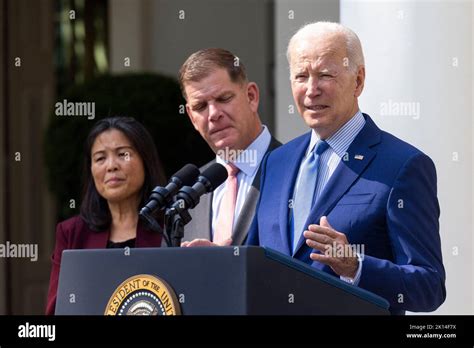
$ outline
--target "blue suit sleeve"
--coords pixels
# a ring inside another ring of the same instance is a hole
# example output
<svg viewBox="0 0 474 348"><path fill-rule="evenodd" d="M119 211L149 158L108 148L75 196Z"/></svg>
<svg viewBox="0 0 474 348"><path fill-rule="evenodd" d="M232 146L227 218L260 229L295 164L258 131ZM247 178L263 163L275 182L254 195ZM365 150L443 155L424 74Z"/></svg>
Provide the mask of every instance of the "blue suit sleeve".
<svg viewBox="0 0 474 348"><path fill-rule="evenodd" d="M445 272L442 259L439 230L439 217L440 213L437 195L435 166L428 156L418 153L409 159L401 169L392 187L387 204L387 228L393 251L393 262L365 255L359 286L385 297L390 303L392 310L427 311L432 311L439 307L444 301L446 296L445 283Z"/></svg>

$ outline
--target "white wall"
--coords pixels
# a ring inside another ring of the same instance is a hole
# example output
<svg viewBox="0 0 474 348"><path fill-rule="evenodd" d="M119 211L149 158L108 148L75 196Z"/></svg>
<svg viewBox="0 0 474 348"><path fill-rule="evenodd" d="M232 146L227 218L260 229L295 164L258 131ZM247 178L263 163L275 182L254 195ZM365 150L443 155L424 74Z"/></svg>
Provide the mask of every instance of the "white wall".
<svg viewBox="0 0 474 348"><path fill-rule="evenodd" d="M474 196L474 185L471 185L471 228L474 228ZM474 78L471 78L471 119L474 119ZM473 28L471 24L471 57L474 57L474 32ZM472 309L471 314L474 313L474 297L471 291L471 301ZM471 23L474 18L474 6L471 5ZM474 279L473 272L471 272L471 284L473 290L474 288ZM474 135L474 121L471 124L471 135ZM474 161L472 161L471 166L471 173L474 173ZM474 251L474 238L473 236L471 246L471 250ZM474 153L474 142L472 142L471 147L471 153ZM474 267L474 261L470 264ZM471 74L472 72L472 64L471 66Z"/></svg>
<svg viewBox="0 0 474 348"><path fill-rule="evenodd" d="M473 292L473 212L473 123L473 37L471 24L473 19L472 4L468 1L434 1L398 2L350 1L342 0L341 5L341 23L353 29L361 39L365 55L367 76L364 91L360 99L361 109L372 116L379 127L413 144L429 155L435 162L438 175L438 196L441 208L440 228L443 255L447 276L447 300L435 314L474 314ZM394 108L384 115L383 108L390 104L401 106L400 102L410 102L419 107L419 115L414 112L396 116Z"/></svg>

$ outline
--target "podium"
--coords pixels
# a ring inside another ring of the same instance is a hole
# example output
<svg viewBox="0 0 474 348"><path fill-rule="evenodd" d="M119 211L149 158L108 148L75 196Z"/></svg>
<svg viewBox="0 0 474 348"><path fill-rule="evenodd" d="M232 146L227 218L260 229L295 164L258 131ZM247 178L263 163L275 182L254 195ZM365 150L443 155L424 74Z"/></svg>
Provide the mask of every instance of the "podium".
<svg viewBox="0 0 474 348"><path fill-rule="evenodd" d="M152 312L191 315L389 315L389 303L384 299L370 292L344 282L339 279L271 249L251 246L225 247L104 249L68 250L63 251L57 296L56 315L148 314ZM178 307L172 310L171 303Z"/></svg>

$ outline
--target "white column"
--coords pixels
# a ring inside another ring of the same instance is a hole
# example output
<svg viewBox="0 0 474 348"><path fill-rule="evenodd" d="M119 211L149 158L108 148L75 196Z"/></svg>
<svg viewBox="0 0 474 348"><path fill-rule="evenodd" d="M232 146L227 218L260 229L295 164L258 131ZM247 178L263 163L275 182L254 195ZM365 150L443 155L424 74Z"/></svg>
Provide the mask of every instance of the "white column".
<svg viewBox="0 0 474 348"><path fill-rule="evenodd" d="M447 275L447 300L435 313L442 314L474 314L473 293L473 218L473 126L473 36L471 24L474 17L471 1L436 1L396 2L353 1L341 0L341 23L353 29L361 38L366 60L366 78L365 89L360 99L361 110L371 115L379 127L418 147L434 160L438 176L438 195L441 209L440 228L444 264Z"/></svg>
<svg viewBox="0 0 474 348"><path fill-rule="evenodd" d="M110 20L109 25L110 67L112 72L136 72L149 68L149 38L150 32L149 28L150 24L150 10L151 4L149 0L137 0L133 1L125 0L114 0L109 2L109 16Z"/></svg>
<svg viewBox="0 0 474 348"><path fill-rule="evenodd" d="M471 185L471 221L470 225L474 227L474 185ZM474 78L471 77L471 119L474 118ZM471 26L471 57L474 57L474 34ZM472 290L471 292L471 314L474 313L474 296L472 296ZM474 17L474 6L471 5L471 24ZM474 122L471 122L471 135L474 135ZM474 278L471 271L471 280L472 284L471 285L474 291ZM474 161L472 161L471 166L471 173L474 173ZM471 246L471 250L474 250L474 238L472 238ZM471 153L474 153L474 140L471 145ZM472 64L471 66L471 74L473 73ZM474 261L471 263L474 264Z"/></svg>

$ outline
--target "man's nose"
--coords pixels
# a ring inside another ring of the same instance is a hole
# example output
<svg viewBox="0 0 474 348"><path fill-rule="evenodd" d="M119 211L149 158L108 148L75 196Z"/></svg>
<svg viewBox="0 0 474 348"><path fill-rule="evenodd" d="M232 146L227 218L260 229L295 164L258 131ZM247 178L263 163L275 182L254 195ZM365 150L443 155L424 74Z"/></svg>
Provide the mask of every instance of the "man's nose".
<svg viewBox="0 0 474 348"><path fill-rule="evenodd" d="M319 79L315 77L310 77L307 83L306 96L310 98L317 96L321 94L321 91L319 87Z"/></svg>
<svg viewBox="0 0 474 348"><path fill-rule="evenodd" d="M215 121L216 120L221 116L221 111L219 107L215 104L214 103L210 103L208 107L209 113L209 120Z"/></svg>

